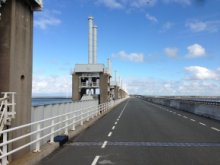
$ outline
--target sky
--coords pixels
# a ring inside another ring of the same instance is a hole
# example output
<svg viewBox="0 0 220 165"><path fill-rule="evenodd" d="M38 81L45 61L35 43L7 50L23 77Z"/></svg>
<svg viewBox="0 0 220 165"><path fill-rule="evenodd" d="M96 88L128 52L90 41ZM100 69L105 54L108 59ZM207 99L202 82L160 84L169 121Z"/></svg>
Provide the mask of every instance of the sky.
<svg viewBox="0 0 220 165"><path fill-rule="evenodd" d="M32 92L33 96L71 96L72 84L71 74L74 69L75 64L88 64L88 17L93 15L95 24L98 26L98 55L97 59L98 63L107 64L107 58L112 59L112 75L114 81L116 72L117 80L121 79L123 86L128 90L129 94L133 94L163 96L189 96L220 96L220 0L111 0L43 0L43 10L34 13L34 30L33 53L33 83Z"/></svg>

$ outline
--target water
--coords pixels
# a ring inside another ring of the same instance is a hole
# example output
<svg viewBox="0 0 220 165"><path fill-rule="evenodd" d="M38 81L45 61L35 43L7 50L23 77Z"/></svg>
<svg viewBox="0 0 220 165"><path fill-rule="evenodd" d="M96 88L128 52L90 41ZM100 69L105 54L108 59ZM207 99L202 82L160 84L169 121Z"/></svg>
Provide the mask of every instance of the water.
<svg viewBox="0 0 220 165"><path fill-rule="evenodd" d="M65 103L72 102L72 99L70 98L32 98L32 106L46 105L51 104L61 103Z"/></svg>

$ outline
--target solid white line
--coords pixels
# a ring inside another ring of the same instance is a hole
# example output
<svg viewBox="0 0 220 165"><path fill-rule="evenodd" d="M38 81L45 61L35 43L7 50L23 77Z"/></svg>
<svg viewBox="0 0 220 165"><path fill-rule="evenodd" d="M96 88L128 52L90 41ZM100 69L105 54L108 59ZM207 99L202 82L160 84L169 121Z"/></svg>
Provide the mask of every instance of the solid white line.
<svg viewBox="0 0 220 165"><path fill-rule="evenodd" d="M207 125L201 122L198 123L201 125L205 126Z"/></svg>
<svg viewBox="0 0 220 165"><path fill-rule="evenodd" d="M108 142L106 140L101 147L101 148L105 148Z"/></svg>
<svg viewBox="0 0 220 165"><path fill-rule="evenodd" d="M194 122L197 120L191 119L190 120Z"/></svg>
<svg viewBox="0 0 220 165"><path fill-rule="evenodd" d="M98 160L100 157L101 156L96 156L93 161L91 165L96 165L98 161Z"/></svg>
<svg viewBox="0 0 220 165"><path fill-rule="evenodd" d="M113 131L115 128L115 126L113 126L112 129Z"/></svg>
<svg viewBox="0 0 220 165"><path fill-rule="evenodd" d="M212 127L210 128L216 131L220 131L220 130L214 127Z"/></svg>
<svg viewBox="0 0 220 165"><path fill-rule="evenodd" d="M112 134L112 132L109 132L108 136L109 138Z"/></svg>

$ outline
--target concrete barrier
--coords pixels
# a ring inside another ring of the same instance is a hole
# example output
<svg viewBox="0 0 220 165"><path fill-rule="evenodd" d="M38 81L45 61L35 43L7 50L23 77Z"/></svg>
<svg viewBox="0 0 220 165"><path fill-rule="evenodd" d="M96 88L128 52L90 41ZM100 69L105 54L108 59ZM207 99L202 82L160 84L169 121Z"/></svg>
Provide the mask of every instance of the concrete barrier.
<svg viewBox="0 0 220 165"><path fill-rule="evenodd" d="M193 101L195 100L174 99L150 97L143 97L141 98L152 103L159 104L165 106L174 108L180 110L186 111L192 113L210 118L218 120L220 120L220 104L215 104L207 102Z"/></svg>

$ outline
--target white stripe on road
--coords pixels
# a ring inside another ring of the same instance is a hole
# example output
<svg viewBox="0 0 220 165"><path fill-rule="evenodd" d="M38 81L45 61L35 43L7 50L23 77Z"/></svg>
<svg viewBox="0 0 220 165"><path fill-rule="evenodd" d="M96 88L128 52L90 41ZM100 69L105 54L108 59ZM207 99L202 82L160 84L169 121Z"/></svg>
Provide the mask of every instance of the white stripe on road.
<svg viewBox="0 0 220 165"><path fill-rule="evenodd" d="M201 125L205 126L207 125L201 122L198 123Z"/></svg>
<svg viewBox="0 0 220 165"><path fill-rule="evenodd" d="M115 126L113 126L112 129L113 131L115 128Z"/></svg>
<svg viewBox="0 0 220 165"><path fill-rule="evenodd" d="M116 125L119 123L115 122L115 126Z"/></svg>
<svg viewBox="0 0 220 165"><path fill-rule="evenodd" d="M218 128L212 127L210 128L216 131L220 131Z"/></svg>
<svg viewBox="0 0 220 165"><path fill-rule="evenodd" d="M182 116L186 119L189 117L186 116Z"/></svg>
<svg viewBox="0 0 220 165"><path fill-rule="evenodd" d="M100 157L101 156L96 156L91 165L96 165L98 161L98 160Z"/></svg>
<svg viewBox="0 0 220 165"><path fill-rule="evenodd" d="M101 147L101 148L105 148L108 142L106 140Z"/></svg>
<svg viewBox="0 0 220 165"><path fill-rule="evenodd" d="M191 119L190 120L194 122L197 120Z"/></svg>
<svg viewBox="0 0 220 165"><path fill-rule="evenodd" d="M108 136L109 138L112 134L112 132L109 132Z"/></svg>

